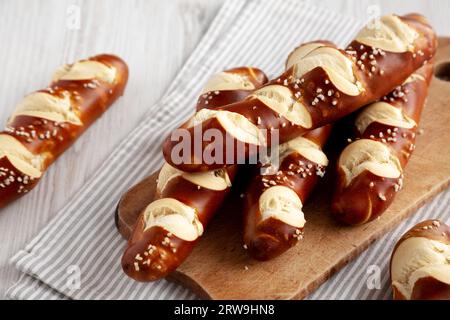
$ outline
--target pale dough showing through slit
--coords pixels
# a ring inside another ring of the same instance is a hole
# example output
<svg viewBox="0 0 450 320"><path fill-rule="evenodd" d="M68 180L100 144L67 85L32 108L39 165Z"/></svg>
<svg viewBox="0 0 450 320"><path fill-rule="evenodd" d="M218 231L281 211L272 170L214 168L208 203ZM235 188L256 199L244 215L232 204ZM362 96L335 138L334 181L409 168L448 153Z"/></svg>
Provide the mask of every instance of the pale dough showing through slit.
<svg viewBox="0 0 450 320"><path fill-rule="evenodd" d="M274 218L297 228L302 228L306 223L302 209L303 205L301 200L297 194L290 188L285 186L274 186L265 190L259 198L259 208L261 215L261 220L263 221L270 218Z"/></svg>
<svg viewBox="0 0 450 320"><path fill-rule="evenodd" d="M59 80L85 80L94 79L103 81L111 84L115 82L117 70L113 67L110 67L102 63L97 61L88 60L84 60L75 63L71 65L63 65L54 73L53 78L54 83Z"/></svg>
<svg viewBox="0 0 450 320"><path fill-rule="evenodd" d="M163 198L154 201L145 209L144 214L145 229L144 231L152 227L157 226L161 227L181 239L188 241L194 241L203 234L203 224L199 221L196 210L173 198Z"/></svg>
<svg viewBox="0 0 450 320"><path fill-rule="evenodd" d="M390 148L381 142L368 139L360 139L348 145L343 151L339 159L339 167L344 171L346 184L348 186L354 178L366 170L380 177L391 178L399 178L402 172L402 168L398 159L396 156L392 155Z"/></svg>
<svg viewBox="0 0 450 320"><path fill-rule="evenodd" d="M22 173L32 178L38 178L42 175L43 165L43 159L39 156L35 155L28 150L22 143L16 139L8 135L4 134L0 134L0 158L5 157L9 160L14 167Z"/></svg>

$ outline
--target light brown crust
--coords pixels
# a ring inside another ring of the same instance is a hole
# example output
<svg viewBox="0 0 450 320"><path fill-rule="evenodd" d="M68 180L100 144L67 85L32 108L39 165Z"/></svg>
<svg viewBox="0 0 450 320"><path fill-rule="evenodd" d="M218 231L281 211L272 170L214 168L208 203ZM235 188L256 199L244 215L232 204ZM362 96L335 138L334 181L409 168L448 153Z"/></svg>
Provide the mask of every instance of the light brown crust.
<svg viewBox="0 0 450 320"><path fill-rule="evenodd" d="M394 178L382 177L366 170L353 179L348 183L345 172L342 167L338 165L337 171L336 186L332 201L332 213L335 218L344 223L353 225L365 223L378 217L390 206L397 192L401 190L403 183L403 171L414 149L417 125L411 128L403 128L384 124L377 122L372 122L361 134L355 127L353 140L362 139L368 139L382 143L388 146L391 153L399 160L402 170L401 176ZM420 120L420 116L425 102L433 68L432 64L430 63L416 71L422 78L404 84L398 87L380 100L386 102L399 109L418 124Z"/></svg>
<svg viewBox="0 0 450 320"><path fill-rule="evenodd" d="M60 155L99 117L103 114L114 101L123 94L128 78L128 68L125 62L116 56L105 54L90 57L88 60L97 61L116 69L116 78L114 83L98 80L61 80L51 83L49 87L40 91L56 97L62 97L64 93L69 93L73 111L81 121L81 126L68 122L58 122L27 115L18 115L9 123L4 131L0 133L12 136L27 148L30 152L42 158L42 171L46 170L56 159ZM32 189L37 183L39 179L33 179L32 183L24 183L25 176L4 157L0 161L0 168L8 169L8 175L0 177L0 181L14 177L14 182L7 185L2 183L5 187L0 187L0 207L3 207Z"/></svg>
<svg viewBox="0 0 450 320"><path fill-rule="evenodd" d="M400 53L392 52L387 52L363 45L354 40L345 50L334 51L351 62L354 75L362 90L357 96L347 94L338 89L324 69L318 67L306 73L299 80L295 75L295 65L265 86L278 85L288 88L292 94L295 101L304 107L311 118L311 127L306 127L291 122L286 118L271 109L260 100L252 96L240 102L224 106L219 109L241 114L261 130L267 130L268 134L265 146L270 147L271 142L270 133L273 129L278 130L281 144L310 130L333 122L369 103L374 101L387 94L395 87L402 84L410 74L429 61L435 55L437 44L436 35L429 25L425 24L419 16L406 16L400 18L417 32L419 36L414 42L414 50ZM172 151L180 141L169 136L163 146L163 152L167 162L183 171L207 171L225 166L227 157L226 142L229 138L236 145L238 141L216 118L211 118L191 128L181 127L188 130L191 146L195 145L194 140L198 138L194 131L205 132L209 129L218 129L222 134L222 138L211 143L202 139L201 143L202 147L196 150L192 147L189 160L181 163L175 163L172 159ZM205 149L213 147L223 150L223 158L211 164L207 163L203 157ZM236 155L233 163L242 163L254 155L256 148L250 148L249 143L245 143L245 152ZM329 43L324 43L325 48L337 48Z"/></svg>

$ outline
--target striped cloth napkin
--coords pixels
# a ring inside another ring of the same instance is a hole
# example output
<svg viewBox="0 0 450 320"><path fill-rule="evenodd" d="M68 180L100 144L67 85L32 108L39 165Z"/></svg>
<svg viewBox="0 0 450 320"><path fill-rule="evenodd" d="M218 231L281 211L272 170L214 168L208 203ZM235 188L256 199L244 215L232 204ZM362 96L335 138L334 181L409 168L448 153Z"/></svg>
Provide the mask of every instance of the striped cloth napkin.
<svg viewBox="0 0 450 320"><path fill-rule="evenodd" d="M114 226L114 210L121 195L131 186L159 167L162 162L160 146L166 134L193 113L196 98L208 76L217 71L236 66L249 65L261 68L273 77L282 70L288 53L300 43L316 39L329 39L342 46L351 40L364 22L295 0L227 0L196 49L171 85L166 95L150 109L145 118L112 153L92 179L86 185L27 246L12 258L11 263L23 273L17 283L7 291L9 299L196 299L196 295L181 286L162 280L152 283L138 283L125 276L121 269L120 259L126 244ZM388 257L392 242L416 222L431 216L444 219L450 216L449 206L450 192L445 192L417 214L363 253L357 260L350 264L312 294L310 299L344 299L367 298L377 299L390 297L387 266ZM365 284L370 264L380 268L381 282L371 289Z"/></svg>

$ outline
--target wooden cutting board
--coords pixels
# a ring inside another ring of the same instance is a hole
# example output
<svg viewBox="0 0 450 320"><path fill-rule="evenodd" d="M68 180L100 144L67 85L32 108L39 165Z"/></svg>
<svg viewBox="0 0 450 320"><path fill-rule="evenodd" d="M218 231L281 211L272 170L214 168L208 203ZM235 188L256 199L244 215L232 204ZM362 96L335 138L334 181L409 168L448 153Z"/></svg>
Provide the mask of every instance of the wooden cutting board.
<svg viewBox="0 0 450 320"><path fill-rule="evenodd" d="M331 174L323 180L304 208L307 223L305 229L305 239L296 246L276 259L266 262L261 262L250 259L242 247L239 190L234 191L227 202L209 226L207 231L189 257L169 278L193 290L203 298L220 299L301 299L310 293L380 237L393 228L440 192L450 185L450 38L440 38L440 44L436 60L436 69L435 74L444 80L434 77L432 81L427 104L424 110L420 127L424 131L417 139L417 147L406 170L404 188L397 196L391 207L376 221L357 227L347 227L338 224L328 215L332 182ZM116 215L116 223L122 235L128 237L130 229L139 213L148 203L148 199L152 199L155 188L156 173L128 191L121 199Z"/></svg>

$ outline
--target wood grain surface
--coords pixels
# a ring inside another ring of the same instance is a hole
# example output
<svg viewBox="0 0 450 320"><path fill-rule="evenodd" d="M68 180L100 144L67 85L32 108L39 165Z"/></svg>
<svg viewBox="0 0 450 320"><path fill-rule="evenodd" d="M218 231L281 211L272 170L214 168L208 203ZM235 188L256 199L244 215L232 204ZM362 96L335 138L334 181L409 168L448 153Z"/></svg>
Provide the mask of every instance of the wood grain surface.
<svg viewBox="0 0 450 320"><path fill-rule="evenodd" d="M235 190L213 221L191 255L169 278L193 290L203 298L218 299L301 299L311 292L375 241L450 185L450 145L448 141L449 135L447 131L450 115L447 108L450 104L450 38L440 38L438 53L436 57L436 73L441 79L434 77L431 84L427 104L423 113L419 132L427 132L425 137L418 136L416 149L405 172L405 187L397 196L389 209L378 219L370 223L355 227L341 226L329 216L330 195L334 184L330 175L322 181L304 209L307 222L305 229L305 239L292 249L275 259L265 262L256 261L249 258L242 246L241 231L241 202L239 198L240 190ZM138 215L147 204L155 190L157 174L155 173L132 188L123 196L118 206L116 221L119 230L123 236L127 238Z"/></svg>
<svg viewBox="0 0 450 320"><path fill-rule="evenodd" d="M122 56L130 66L130 80L125 96L116 104L67 151L51 168L33 192L0 212L0 299L4 298L5 290L18 280L19 274L7 261L37 234L88 180L120 141L133 129L143 115L162 95L206 30L223 0L175 0L171 1L149 0L0 0L0 62L0 73L4 77L0 89L0 125L5 124L15 106L26 93L46 86L55 68L61 64L102 52L110 52ZM383 0L326 0L319 3L331 10L358 17L363 17L378 9L383 13L403 13L414 11L423 13L441 35L450 35L448 16L450 1L405 0L401 1ZM80 25L77 29L70 26L71 15L78 7L80 11Z"/></svg>

